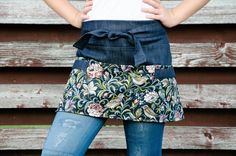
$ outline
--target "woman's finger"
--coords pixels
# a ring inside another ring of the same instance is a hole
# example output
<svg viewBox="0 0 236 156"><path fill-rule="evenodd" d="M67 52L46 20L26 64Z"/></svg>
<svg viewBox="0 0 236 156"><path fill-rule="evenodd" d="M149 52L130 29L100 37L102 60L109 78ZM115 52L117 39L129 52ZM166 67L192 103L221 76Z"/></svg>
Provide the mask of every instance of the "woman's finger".
<svg viewBox="0 0 236 156"><path fill-rule="evenodd" d="M82 14L81 16L82 20L89 19L89 16L85 14Z"/></svg>
<svg viewBox="0 0 236 156"><path fill-rule="evenodd" d="M162 15L159 15L149 14L145 16L147 17L145 18L147 18L155 20L161 20L162 19Z"/></svg>
<svg viewBox="0 0 236 156"><path fill-rule="evenodd" d="M88 2L87 0L84 6L85 7L92 6L93 5L93 1L92 0L88 0Z"/></svg>
<svg viewBox="0 0 236 156"><path fill-rule="evenodd" d="M93 1L94 0L86 0L85 5L82 11L83 14L87 15L88 12L92 9Z"/></svg>
<svg viewBox="0 0 236 156"><path fill-rule="evenodd" d="M86 7L81 11L85 14L87 14L92 8L92 6L88 6L90 7Z"/></svg>
<svg viewBox="0 0 236 156"><path fill-rule="evenodd" d="M143 0L144 3L146 3L154 8L159 8L160 6L160 0Z"/></svg>
<svg viewBox="0 0 236 156"><path fill-rule="evenodd" d="M160 12L159 9L149 8L143 8L142 11L146 13L151 14L157 15L161 13Z"/></svg>

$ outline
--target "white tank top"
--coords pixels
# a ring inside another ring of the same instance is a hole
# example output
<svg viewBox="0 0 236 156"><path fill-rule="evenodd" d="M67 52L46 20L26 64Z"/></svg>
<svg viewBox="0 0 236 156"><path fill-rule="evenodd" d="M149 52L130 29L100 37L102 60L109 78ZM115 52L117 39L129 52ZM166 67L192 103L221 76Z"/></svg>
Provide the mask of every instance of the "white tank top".
<svg viewBox="0 0 236 156"><path fill-rule="evenodd" d="M144 0L93 0L93 4L92 9L89 13L88 11L89 19L88 19L84 21L97 20L151 20L145 17L146 13L142 12L141 9L150 7L152 7L147 4L142 1Z"/></svg>

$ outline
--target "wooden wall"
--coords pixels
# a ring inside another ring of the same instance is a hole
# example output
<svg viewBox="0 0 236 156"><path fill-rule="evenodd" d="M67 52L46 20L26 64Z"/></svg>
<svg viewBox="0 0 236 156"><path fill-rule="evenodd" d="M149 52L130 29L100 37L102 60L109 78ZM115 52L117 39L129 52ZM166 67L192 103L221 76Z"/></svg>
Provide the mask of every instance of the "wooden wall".
<svg viewBox="0 0 236 156"><path fill-rule="evenodd" d="M72 45L79 37L79 30L69 25L49 9L43 1L35 0L0 0L0 156L40 156L41 149L50 125L55 114L55 109L62 95L63 88L68 78L75 55L75 50ZM170 38L173 60L182 101L184 106L185 120L166 124L163 143L163 156L221 156L232 156L236 154L236 57L236 5L235 0L213 0L199 12L181 25L167 30ZM126 148L122 122L118 120L108 120L93 142L87 154L89 156L125 156ZM162 1L168 7L176 6L178 0ZM84 1L72 1L78 8L82 8Z"/></svg>

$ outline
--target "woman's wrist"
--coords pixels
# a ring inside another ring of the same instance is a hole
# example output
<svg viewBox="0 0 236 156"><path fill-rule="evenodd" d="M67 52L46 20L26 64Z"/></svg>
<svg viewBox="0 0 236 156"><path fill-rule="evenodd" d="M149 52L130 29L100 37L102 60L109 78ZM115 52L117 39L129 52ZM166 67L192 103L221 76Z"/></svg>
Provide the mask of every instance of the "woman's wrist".
<svg viewBox="0 0 236 156"><path fill-rule="evenodd" d="M173 8L169 9L166 9L166 17L162 18L161 21L166 27L170 28L175 26L179 24L180 24L180 22L176 16L173 10Z"/></svg>
<svg viewBox="0 0 236 156"><path fill-rule="evenodd" d="M70 20L72 21L67 21L73 26L79 28L81 28L81 25L83 20L83 16L81 12L77 11L77 13L76 11L72 17L74 17Z"/></svg>
<svg viewBox="0 0 236 156"><path fill-rule="evenodd" d="M167 19L168 23L166 23L166 26L170 28L180 24L185 20L189 17L187 17L183 15L185 14L181 15L176 14L175 9L176 8L169 8L171 9L167 9L168 14L168 18ZM162 21L165 22L165 19Z"/></svg>

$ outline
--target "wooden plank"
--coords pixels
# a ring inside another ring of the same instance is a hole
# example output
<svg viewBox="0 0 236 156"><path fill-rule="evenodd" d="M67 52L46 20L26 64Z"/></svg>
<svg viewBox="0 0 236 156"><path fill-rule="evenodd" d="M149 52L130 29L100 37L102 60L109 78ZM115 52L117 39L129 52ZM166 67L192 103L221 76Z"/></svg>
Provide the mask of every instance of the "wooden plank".
<svg viewBox="0 0 236 156"><path fill-rule="evenodd" d="M65 86L64 84L0 84L0 108L53 108L57 107L60 99L62 98L63 90ZM225 108L229 109L236 108L236 95L232 91L236 90L236 84L179 84L180 97L184 107L187 108L208 108L225 109Z"/></svg>
<svg viewBox="0 0 236 156"><path fill-rule="evenodd" d="M229 150L236 150L236 127L204 127L190 126L192 127L184 126L166 126L164 132L163 145L163 149L206 149ZM0 145L0 150L30 150L41 149L46 136L48 132L48 128L0 128L0 138L1 136ZM89 148L92 149L126 149L126 145L124 131L122 126L118 127L103 127L98 134L95 139L92 143ZM21 143L24 142L24 144Z"/></svg>
<svg viewBox="0 0 236 156"><path fill-rule="evenodd" d="M43 1L33 0L0 0L0 23L15 24L66 24L65 20L64 20L57 15L50 9L47 6ZM236 4L234 0L215 0L209 2L205 7L196 14L183 23L185 24L208 24L231 23L236 23ZM178 5L179 1L172 0L170 1L163 1L163 4L168 7L172 7ZM85 1L74 1L72 2L79 10L83 7Z"/></svg>
<svg viewBox="0 0 236 156"><path fill-rule="evenodd" d="M236 108L236 95L232 91L236 89L236 85L232 84L184 84L180 84L179 87L180 97L183 104L185 108Z"/></svg>
<svg viewBox="0 0 236 156"><path fill-rule="evenodd" d="M62 98L63 90L65 85L55 84L18 84L9 84L5 85L0 85L0 97L4 99L0 102L1 107L0 108L52 108L56 107L59 102L60 98Z"/></svg>
<svg viewBox="0 0 236 156"><path fill-rule="evenodd" d="M75 58L76 49L72 47L72 43L60 43L28 42L0 42L0 67L37 67L71 67ZM173 61L173 65L176 67L236 67L236 45L235 41L230 43L171 43L171 50Z"/></svg>
<svg viewBox="0 0 236 156"><path fill-rule="evenodd" d="M0 83L3 84L63 84L67 81L71 68L66 67L64 68L23 68L25 67L21 68L8 67L6 68L0 68ZM220 68L216 67L210 68L187 68L183 67L185 68L175 68L177 79L180 84L236 84L236 72L235 68Z"/></svg>
<svg viewBox="0 0 236 156"><path fill-rule="evenodd" d="M177 43L173 43L172 45L171 43L171 48L173 61L173 65L177 67L235 67L236 65L236 44L234 43L183 43L181 44Z"/></svg>
<svg viewBox="0 0 236 156"><path fill-rule="evenodd" d="M1 42L0 45L0 66L16 66L21 67L19 66L48 67L61 67L66 66L64 67L72 66L73 61L75 58L75 48L72 47L72 43L68 44L69 43L46 43L32 42L34 43L27 42L29 43L23 42Z"/></svg>
<svg viewBox="0 0 236 156"><path fill-rule="evenodd" d="M185 109L185 118L183 121L179 122L171 122L166 125L177 126L203 126L224 127L236 127L236 109ZM44 125L51 124L56 113L55 114L55 109L36 109L32 108L32 109L28 108L30 109L0 109L0 125L18 125L16 126L23 125ZM108 119L105 124L108 125L123 125L122 120Z"/></svg>
<svg viewBox="0 0 236 156"><path fill-rule="evenodd" d="M236 21L235 14L236 16L236 5L235 0L223 0L225 1L219 0L212 0L204 7L198 12L183 23L184 24L226 24L235 23ZM178 4L180 2L176 1L167 1L163 3L168 7L166 8L172 8Z"/></svg>

